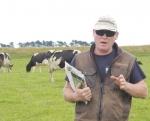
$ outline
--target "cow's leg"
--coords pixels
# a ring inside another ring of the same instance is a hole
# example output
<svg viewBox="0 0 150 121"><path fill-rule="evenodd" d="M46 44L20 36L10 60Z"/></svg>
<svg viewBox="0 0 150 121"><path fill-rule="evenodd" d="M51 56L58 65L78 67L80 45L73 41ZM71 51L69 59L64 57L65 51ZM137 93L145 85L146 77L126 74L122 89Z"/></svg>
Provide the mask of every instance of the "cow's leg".
<svg viewBox="0 0 150 121"><path fill-rule="evenodd" d="M53 75L53 68L52 70L50 66L49 74L50 72L50 81L53 82L54 82Z"/></svg>
<svg viewBox="0 0 150 121"><path fill-rule="evenodd" d="M53 76L53 72L50 72L50 81L53 82L54 82Z"/></svg>
<svg viewBox="0 0 150 121"><path fill-rule="evenodd" d="M42 72L41 67L42 66L39 66L40 74Z"/></svg>
<svg viewBox="0 0 150 121"><path fill-rule="evenodd" d="M1 71L4 72L4 68L5 67L1 66Z"/></svg>
<svg viewBox="0 0 150 121"><path fill-rule="evenodd" d="M54 82L53 76L53 72L54 70L52 65L50 61L50 59L48 59L49 67L50 79L51 82Z"/></svg>
<svg viewBox="0 0 150 121"><path fill-rule="evenodd" d="M8 68L8 72L11 72L11 70L9 66Z"/></svg>
<svg viewBox="0 0 150 121"><path fill-rule="evenodd" d="M8 72L11 72L13 65L10 64L8 67Z"/></svg>
<svg viewBox="0 0 150 121"><path fill-rule="evenodd" d="M3 72L5 72L5 67L3 67Z"/></svg>
<svg viewBox="0 0 150 121"><path fill-rule="evenodd" d="M34 65L32 68L32 72L34 72L36 67Z"/></svg>

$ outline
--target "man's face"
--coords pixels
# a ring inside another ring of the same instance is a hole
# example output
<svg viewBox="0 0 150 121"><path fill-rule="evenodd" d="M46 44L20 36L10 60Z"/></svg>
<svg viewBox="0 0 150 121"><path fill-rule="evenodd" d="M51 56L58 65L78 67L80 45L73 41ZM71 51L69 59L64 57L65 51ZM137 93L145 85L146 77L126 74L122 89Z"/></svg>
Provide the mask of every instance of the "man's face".
<svg viewBox="0 0 150 121"><path fill-rule="evenodd" d="M110 31L104 30L101 31L97 30L99 31L93 30L93 34L94 40L96 46L95 47L95 54L101 55L105 55L110 53L112 51L112 47L115 41L118 37L119 33L117 32L113 34L114 33L110 33Z"/></svg>

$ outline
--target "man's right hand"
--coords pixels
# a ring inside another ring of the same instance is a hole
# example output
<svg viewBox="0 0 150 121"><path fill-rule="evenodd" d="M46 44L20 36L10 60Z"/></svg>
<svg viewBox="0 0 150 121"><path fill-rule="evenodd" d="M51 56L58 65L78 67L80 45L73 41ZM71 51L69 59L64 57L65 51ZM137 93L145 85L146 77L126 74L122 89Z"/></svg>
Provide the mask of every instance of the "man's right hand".
<svg viewBox="0 0 150 121"><path fill-rule="evenodd" d="M91 99L92 95L91 91L89 87L84 87L86 88L81 89L81 83L79 83L76 88L76 93L75 91L76 95L75 97L76 101L86 101Z"/></svg>

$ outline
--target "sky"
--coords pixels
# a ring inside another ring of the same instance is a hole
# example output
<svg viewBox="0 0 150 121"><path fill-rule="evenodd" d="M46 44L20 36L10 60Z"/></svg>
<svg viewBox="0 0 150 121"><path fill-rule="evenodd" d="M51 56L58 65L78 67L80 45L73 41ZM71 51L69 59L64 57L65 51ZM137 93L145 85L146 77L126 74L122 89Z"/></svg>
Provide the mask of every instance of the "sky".
<svg viewBox="0 0 150 121"><path fill-rule="evenodd" d="M93 35L92 33L94 25L100 16L108 15L115 19L118 27L119 35L118 39L116 41L119 46L146 45L150 45L149 35L150 33L150 0L0 0L0 43L8 44L11 42L13 42L16 48L19 42L23 43L26 42L30 42L39 40L40 41L50 41L50 40L54 42L61 41L69 43L73 40L85 41L89 43L93 41Z"/></svg>

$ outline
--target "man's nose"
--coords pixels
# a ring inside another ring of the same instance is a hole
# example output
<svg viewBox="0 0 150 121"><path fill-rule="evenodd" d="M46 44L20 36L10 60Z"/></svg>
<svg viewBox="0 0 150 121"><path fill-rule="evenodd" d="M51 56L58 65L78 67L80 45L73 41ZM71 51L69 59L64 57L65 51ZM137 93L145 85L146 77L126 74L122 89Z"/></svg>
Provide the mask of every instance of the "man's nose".
<svg viewBox="0 0 150 121"><path fill-rule="evenodd" d="M103 33L105 34L101 37L107 38L106 33Z"/></svg>

